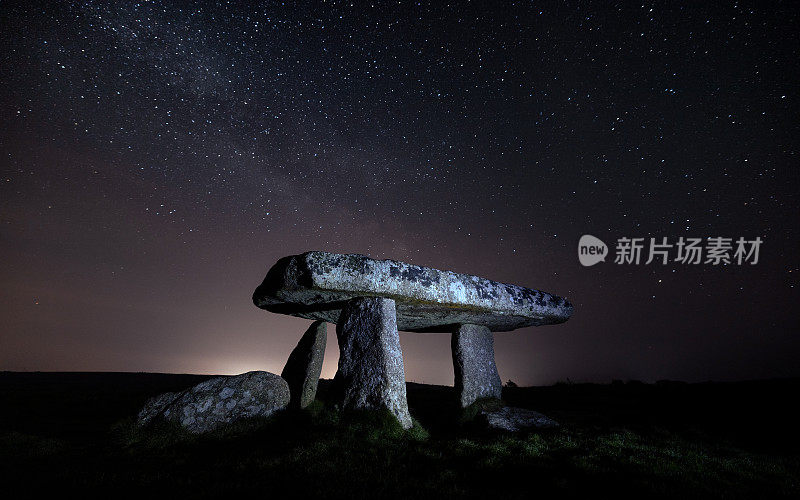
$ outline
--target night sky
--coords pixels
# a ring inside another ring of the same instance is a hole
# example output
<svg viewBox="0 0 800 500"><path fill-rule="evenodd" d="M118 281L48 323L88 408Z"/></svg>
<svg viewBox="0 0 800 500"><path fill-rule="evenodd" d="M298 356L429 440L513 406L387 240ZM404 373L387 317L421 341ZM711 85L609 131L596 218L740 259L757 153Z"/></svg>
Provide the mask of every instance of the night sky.
<svg viewBox="0 0 800 500"><path fill-rule="evenodd" d="M520 384L638 379L723 380L800 376L800 107L800 11L795 3L563 3L289 3L101 2L1 2L0 7L0 370L148 371L234 374L256 369L278 372L310 321L268 313L253 306L250 295L278 257L314 250L361 254L478 275L566 296L576 308L566 324L495 334L499 375ZM619 238L762 238L758 264L615 264L613 256L590 268L577 262L578 239L593 234L614 249ZM400 333L408 381L453 384L449 335ZM339 352L331 324L323 377L333 377Z"/></svg>

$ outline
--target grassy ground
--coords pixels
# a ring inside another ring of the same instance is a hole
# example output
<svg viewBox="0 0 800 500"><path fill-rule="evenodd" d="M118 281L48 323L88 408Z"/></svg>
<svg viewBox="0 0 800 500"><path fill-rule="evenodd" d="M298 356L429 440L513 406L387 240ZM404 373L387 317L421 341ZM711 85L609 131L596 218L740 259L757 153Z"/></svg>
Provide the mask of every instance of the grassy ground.
<svg viewBox="0 0 800 500"><path fill-rule="evenodd" d="M517 435L490 433L468 423L459 425L452 387L408 384L409 404L418 425L405 432L386 414L342 414L317 402L305 411L283 414L268 420L245 422L211 435L196 437L166 426L144 432L134 427L132 417L147 398L161 392L189 387L205 376L138 374L69 374L0 373L0 479L8 499L57 487L61 493L90 490L114 496L173 495L180 497L212 497L248 494L306 498L457 497L526 498L542 496L742 498L795 497L800 496L800 442L794 407L800 381L779 381L724 384L560 384L550 387L504 389L504 399L510 404L540 411L563 423L561 429ZM329 382L321 381L320 397L324 397Z"/></svg>

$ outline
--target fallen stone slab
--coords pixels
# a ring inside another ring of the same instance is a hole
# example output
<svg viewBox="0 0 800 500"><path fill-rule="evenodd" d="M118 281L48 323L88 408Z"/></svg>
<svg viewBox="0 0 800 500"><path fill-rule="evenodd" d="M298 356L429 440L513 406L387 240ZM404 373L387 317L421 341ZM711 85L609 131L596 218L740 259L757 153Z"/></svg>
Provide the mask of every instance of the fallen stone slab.
<svg viewBox="0 0 800 500"><path fill-rule="evenodd" d="M502 383L495 362L493 334L488 327L475 325L460 325L454 332L451 339L451 345L455 379L454 386L458 395L461 406L465 408L479 399L488 398L501 399Z"/></svg>
<svg viewBox="0 0 800 500"><path fill-rule="evenodd" d="M393 260L377 260L358 254L339 254L314 251L280 259L269 271L262 284L254 291L253 300L255 305L268 311L336 323L346 302L355 297L385 297L395 301L397 325L401 331L451 333L454 325L469 324L485 326L492 331L508 331L523 327L562 323L570 317L573 307L566 299L545 292L489 280L481 277L413 265Z"/></svg>
<svg viewBox="0 0 800 500"><path fill-rule="evenodd" d="M479 415L489 429L513 432L519 432L524 430L539 429L547 429L560 426L556 421L542 414L535 411L521 408L509 407L504 407L497 410L483 410Z"/></svg>
<svg viewBox="0 0 800 500"><path fill-rule="evenodd" d="M279 410L286 408L290 399L289 387L286 381L277 375L262 371L253 371L235 376L224 376L212 378L181 392L165 393L150 399L138 414L137 424L143 426L159 421L173 422L179 424L191 433L203 433L212 431L224 425L244 419L258 417L267 417Z"/></svg>
<svg viewBox="0 0 800 500"><path fill-rule="evenodd" d="M363 297L350 300L344 305L336 330L340 353L338 370L333 383L343 409L388 409L398 420L404 429L412 427L413 423L407 407L405 375L403 360L396 323L395 304L393 300L379 297Z"/></svg>
<svg viewBox="0 0 800 500"><path fill-rule="evenodd" d="M290 406L294 408L306 408L315 398L323 363L327 337L326 321L315 321L307 330L291 353L280 376L288 383L291 395Z"/></svg>

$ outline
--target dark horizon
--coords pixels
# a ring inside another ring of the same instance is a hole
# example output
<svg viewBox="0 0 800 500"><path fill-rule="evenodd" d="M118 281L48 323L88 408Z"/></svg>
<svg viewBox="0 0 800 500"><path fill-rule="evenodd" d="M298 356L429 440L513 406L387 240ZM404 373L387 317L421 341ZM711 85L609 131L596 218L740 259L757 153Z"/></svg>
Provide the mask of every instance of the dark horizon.
<svg viewBox="0 0 800 500"><path fill-rule="evenodd" d="M567 297L576 309L567 323L495 334L496 361L502 380L524 385L621 380L733 381L800 377L800 297L798 168L800 48L795 5L608 6L593 3L438 6L399 3L377 8L322 4L294 8L186 2L173 10L156 2L115 7L80 1L41 7L12 2L0 6L3 21L0 108L5 126L0 129L0 371L99 371L233 374L256 369L278 373L310 321L261 311L251 303L252 292L278 258L311 250L362 254L486 277ZM758 264L643 264L614 263L614 249L619 238L667 239L674 244L680 237L762 239ZM400 333L408 381L453 385L449 335ZM602 239L612 253L606 261L586 268L577 261L578 240L586 233ZM339 351L331 324L322 376L333 378Z"/></svg>
<svg viewBox="0 0 800 500"><path fill-rule="evenodd" d="M790 383L800 383L800 377L779 377L777 378L749 379L718 381L714 380L707 380L691 382L682 380L662 379L648 382L636 379L614 379L606 381L586 382L588 381L560 380L549 384L533 385L522 385L506 386L507 381L503 381L503 387L517 387L523 389L527 388L548 387L563 385L584 385L613 386L618 384L627 385L634 385L641 384L653 386L669 386L673 384L682 385L715 385L720 384L724 385ZM25 371L0 370L0 374L17 375L73 375L77 376L86 375L147 375L171 377L186 377L213 378L219 376L231 376L226 374L214 373L185 373L121 371L43 371L39 370ZM406 384L412 384L437 387L447 387L452 388L453 384L440 384L426 383L407 380ZM333 383L333 378L320 377L320 383Z"/></svg>

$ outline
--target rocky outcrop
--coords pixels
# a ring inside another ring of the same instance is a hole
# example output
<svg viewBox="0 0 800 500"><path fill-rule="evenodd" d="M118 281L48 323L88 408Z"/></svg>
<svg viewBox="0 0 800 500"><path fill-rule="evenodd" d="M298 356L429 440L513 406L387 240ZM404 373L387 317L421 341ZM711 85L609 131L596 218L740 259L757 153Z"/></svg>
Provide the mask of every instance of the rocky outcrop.
<svg viewBox="0 0 800 500"><path fill-rule="evenodd" d="M556 427L560 426L557 422L542 414L531 410L512 407L504 407L498 410L485 411L481 412L479 416L490 429L512 432L516 432L533 429L543 429Z"/></svg>
<svg viewBox="0 0 800 500"><path fill-rule="evenodd" d="M467 324L458 327L452 334L451 345L455 378L454 385L462 407L466 407L478 400L484 398L501 399L502 383L495 363L494 352L493 334L487 327Z"/></svg>
<svg viewBox="0 0 800 500"><path fill-rule="evenodd" d="M161 421L178 423L191 433L203 433L212 431L224 425L248 418L267 417L279 410L286 408L290 399L289 387L285 380L274 374L261 371L253 371L236 376L225 376L212 378L182 392L161 394L149 400L139 413L137 423L142 426Z"/></svg>
<svg viewBox="0 0 800 500"><path fill-rule="evenodd" d="M412 423L407 404L404 368L396 322L395 302L390 299L375 297L364 297L350 300L343 307L336 331L340 350L338 370L335 380L336 390L343 408L358 409L375 409L386 408L394 415L405 429L411 428Z"/></svg>
<svg viewBox="0 0 800 500"><path fill-rule="evenodd" d="M326 321L315 321L307 330L291 353L280 376L288 383L291 395L290 406L294 408L304 408L314 401L322 368L326 344L327 334Z"/></svg>

